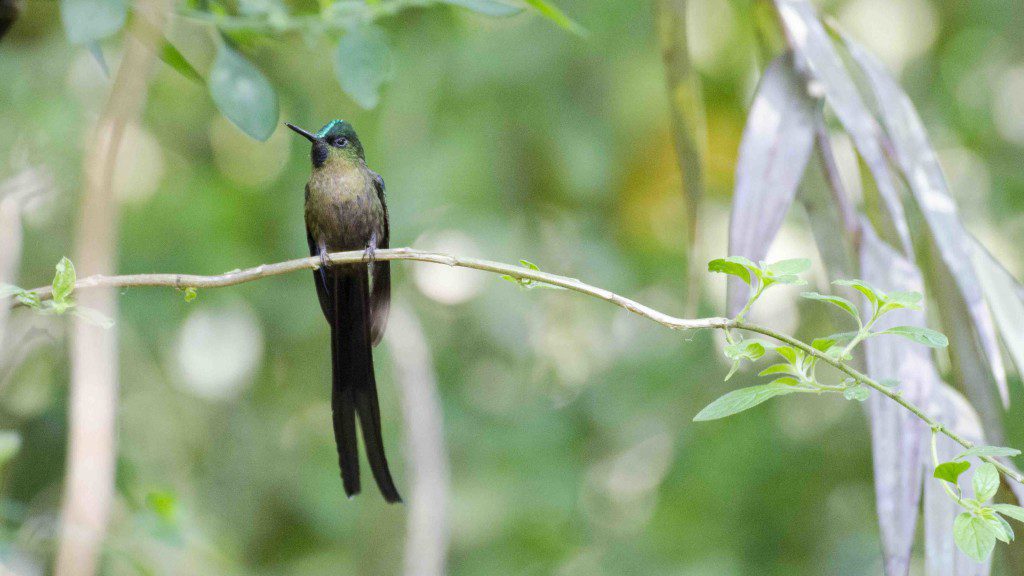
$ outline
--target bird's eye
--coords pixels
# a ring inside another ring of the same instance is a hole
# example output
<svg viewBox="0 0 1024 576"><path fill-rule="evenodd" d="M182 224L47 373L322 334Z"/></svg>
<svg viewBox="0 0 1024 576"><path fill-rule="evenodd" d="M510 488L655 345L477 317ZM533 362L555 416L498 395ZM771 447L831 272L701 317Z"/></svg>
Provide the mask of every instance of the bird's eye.
<svg viewBox="0 0 1024 576"><path fill-rule="evenodd" d="M339 137L332 142L335 147L343 148L347 146L349 142L347 138Z"/></svg>

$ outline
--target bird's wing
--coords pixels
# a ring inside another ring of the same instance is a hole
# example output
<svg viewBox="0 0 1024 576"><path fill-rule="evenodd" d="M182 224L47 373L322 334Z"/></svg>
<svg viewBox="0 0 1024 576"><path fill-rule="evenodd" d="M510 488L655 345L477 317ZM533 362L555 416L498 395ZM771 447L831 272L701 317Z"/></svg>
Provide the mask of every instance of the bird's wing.
<svg viewBox="0 0 1024 576"><path fill-rule="evenodd" d="M332 284L328 277L328 271L321 266L314 270L313 273L316 290L323 314L326 316L329 322L332 317L332 308L333 296L331 292ZM319 252L317 244L307 229L307 240L311 256L318 256Z"/></svg>
<svg viewBox="0 0 1024 576"><path fill-rule="evenodd" d="M371 332L371 341L375 347L382 338L386 326L390 305L391 294L390 261L380 261L375 263L373 267L370 320ZM385 185L381 176L375 172L371 171L375 189L383 210L383 220L375 249L385 249L389 247L389 218L385 196Z"/></svg>

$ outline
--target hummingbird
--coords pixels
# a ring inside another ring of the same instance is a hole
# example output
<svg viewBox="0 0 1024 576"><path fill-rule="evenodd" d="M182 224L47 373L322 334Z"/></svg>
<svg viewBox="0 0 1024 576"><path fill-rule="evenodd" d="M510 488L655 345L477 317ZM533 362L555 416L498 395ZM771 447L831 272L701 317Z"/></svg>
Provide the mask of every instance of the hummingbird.
<svg viewBox="0 0 1024 576"><path fill-rule="evenodd" d="M357 416L373 477L385 500L390 503L402 501L391 477L384 449L372 351L383 335L390 305L390 265L388 261L375 262L374 252L389 247L389 224L383 178L367 166L363 147L352 125L345 120L333 120L315 134L291 124L285 125L311 142L311 174L305 188L305 221L310 255L320 257L321 264L313 273L320 306L330 328L332 364L332 421L344 491L350 499L360 492L359 456L356 429ZM365 250L365 263L332 265L327 257L331 251Z"/></svg>

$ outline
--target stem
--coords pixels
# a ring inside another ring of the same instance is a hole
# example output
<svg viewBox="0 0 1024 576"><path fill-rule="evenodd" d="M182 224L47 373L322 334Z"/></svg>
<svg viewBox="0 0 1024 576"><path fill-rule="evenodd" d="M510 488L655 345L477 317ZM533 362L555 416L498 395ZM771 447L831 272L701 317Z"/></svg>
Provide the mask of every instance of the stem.
<svg viewBox="0 0 1024 576"><path fill-rule="evenodd" d="M577 279L523 267L487 260L405 248L377 250L374 257L380 261L410 260L473 269L551 284L600 299L674 330L717 329L728 331L733 328L761 334L792 346L833 366L859 382L872 388L905 408L931 427L966 448L973 448L975 444L965 439L926 413L922 408L903 398L900 392L889 388L842 362L789 335L758 325L720 317L689 319L672 316L605 289L585 283ZM98 287L166 286L179 289L192 288L214 288L236 285L286 273L317 268L320 263L319 257L309 257L264 265L213 276L174 274L142 274L118 276L95 275L79 280L75 285L76 290ZM327 257L334 264L366 263L364 251L334 252ZM1007 477L1024 485L1024 476L991 457L980 458L992 464ZM52 296L50 286L31 290L43 300Z"/></svg>
<svg viewBox="0 0 1024 576"><path fill-rule="evenodd" d="M963 507L967 508L962 500L959 486L957 484L957 493L954 493L946 480L939 479L948 495ZM937 449L937 434L935 429L932 429L931 436L931 450L933 462L933 467L936 468L940 465Z"/></svg>
<svg viewBox="0 0 1024 576"><path fill-rule="evenodd" d="M935 431L941 433L966 448L974 448L974 443L962 437L926 413L919 407L902 397L901 393L885 386L841 361L834 359L799 340L787 335L765 327L741 322L737 322L732 325L737 328L762 334L798 348L831 365L850 376L855 380L876 390L905 408L929 425ZM1024 484L1024 476L991 457L981 457L982 460L992 464L1005 475L1019 483Z"/></svg>

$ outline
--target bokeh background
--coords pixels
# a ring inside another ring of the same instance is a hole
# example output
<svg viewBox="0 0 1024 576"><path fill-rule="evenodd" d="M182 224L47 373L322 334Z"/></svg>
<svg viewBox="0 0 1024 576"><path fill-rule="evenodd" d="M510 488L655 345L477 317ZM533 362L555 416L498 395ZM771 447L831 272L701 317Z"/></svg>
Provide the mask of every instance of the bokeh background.
<svg viewBox="0 0 1024 576"><path fill-rule="evenodd" d="M866 420L859 406L829 398L782 398L725 421L695 424L692 415L719 394L755 380L748 371L723 384L726 365L711 333L677 334L593 299L554 290L520 290L496 276L417 263L394 264L395 300L420 323L436 369L450 468L450 574L646 574L878 574L880 561ZM351 120L361 135L369 163L387 182L393 244L513 262L522 258L681 315L687 287L686 206L673 150L665 82L652 5L618 0L558 0L590 33L579 38L530 13L499 20L444 6L410 9L380 22L395 43L394 74L375 111L361 110L336 85L327 39L290 36L255 41L246 52L279 90L283 119L312 129L338 116ZM200 293L190 304L170 289L129 289L120 294L121 396L116 509L104 554L104 574L395 574L402 570L407 509L385 505L373 487L348 502L341 489L329 417L329 337L308 274L301 273ZM160 65L141 122L128 130L114 179L121 208L119 271L213 273L306 255L301 194L308 170L308 145L282 127L266 142L253 141L220 116L203 87ZM1016 0L969 3L920 0L854 0L818 3L897 72L925 119L969 228L1020 277L1024 234L1024 11ZM91 53L66 42L55 1L31 0L0 46L0 179L30 172L47 189L26 207L21 286L46 285L60 256L71 253L86 142L111 85ZM66 445L68 377L66 319L16 312L21 337L8 341L0 371L0 428L21 433L22 451L0 471L0 559L20 575L45 574L54 550ZM690 49L704 89L708 201L700 213L700 260L725 254L729 198L746 108L761 68L750 1L694 0L690 7ZM409 486L394 361L402 351L386 343L375 353L387 448L401 490ZM784 329L815 334L829 329L828 320L781 289L754 314ZM805 219L797 210L771 255L816 258ZM701 313L721 314L725 282L707 275L701 287ZM1022 444L1019 387L1007 420L1016 446ZM837 149L848 173L857 170L852 148L840 138ZM104 44L105 57L116 67L122 49L117 41ZM198 40L190 58L210 58Z"/></svg>

